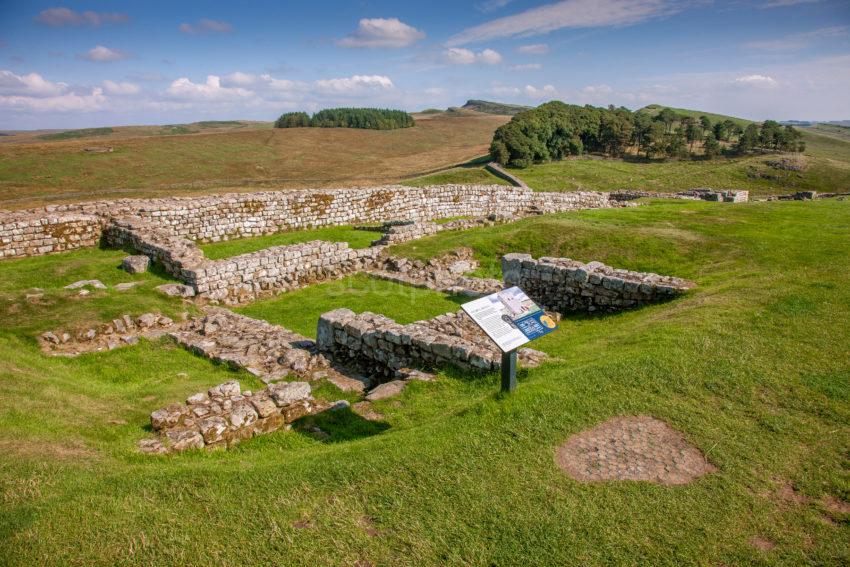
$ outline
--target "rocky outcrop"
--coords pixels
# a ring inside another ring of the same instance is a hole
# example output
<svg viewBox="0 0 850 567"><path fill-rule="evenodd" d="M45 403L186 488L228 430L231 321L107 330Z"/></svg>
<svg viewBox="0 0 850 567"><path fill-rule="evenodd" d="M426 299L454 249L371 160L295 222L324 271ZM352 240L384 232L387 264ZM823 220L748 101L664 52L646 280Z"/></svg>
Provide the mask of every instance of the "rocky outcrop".
<svg viewBox="0 0 850 567"><path fill-rule="evenodd" d="M175 403L153 412L150 417L152 429L159 437L140 440L139 447L142 452L156 454L206 448L227 447L254 436L271 432L286 427L294 421L319 409L312 396L310 384L303 382L282 382L270 385L259 392L241 391L239 381L230 381L188 397L185 403Z"/></svg>
<svg viewBox="0 0 850 567"><path fill-rule="evenodd" d="M674 277L616 269L598 262L584 263L567 258L553 258L543 257L538 260L527 254L506 254L501 261L505 287L519 286L526 294L543 308L563 313L578 311L614 311L670 299L686 291L696 284Z"/></svg>

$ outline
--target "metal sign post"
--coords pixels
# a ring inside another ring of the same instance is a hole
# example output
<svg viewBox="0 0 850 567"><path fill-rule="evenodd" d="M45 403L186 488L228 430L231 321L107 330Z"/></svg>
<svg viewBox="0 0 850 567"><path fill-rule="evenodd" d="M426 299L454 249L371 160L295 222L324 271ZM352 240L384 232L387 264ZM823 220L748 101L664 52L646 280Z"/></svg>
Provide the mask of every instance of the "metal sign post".
<svg viewBox="0 0 850 567"><path fill-rule="evenodd" d="M510 351L502 353L501 362L501 391L504 393L509 393L514 391L517 386L516 372L517 366L517 351L515 349Z"/></svg>
<svg viewBox="0 0 850 567"><path fill-rule="evenodd" d="M505 393L513 392L517 386L517 348L535 339L545 335L557 329L557 323L538 306L519 287L511 287L463 304L462 309L488 336L501 349L501 391Z"/></svg>

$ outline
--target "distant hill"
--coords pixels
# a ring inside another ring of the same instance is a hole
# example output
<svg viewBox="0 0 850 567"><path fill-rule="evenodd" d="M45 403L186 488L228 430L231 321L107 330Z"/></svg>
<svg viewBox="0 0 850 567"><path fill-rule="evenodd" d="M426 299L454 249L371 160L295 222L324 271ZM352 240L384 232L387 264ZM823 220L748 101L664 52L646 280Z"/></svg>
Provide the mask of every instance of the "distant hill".
<svg viewBox="0 0 850 567"><path fill-rule="evenodd" d="M514 105L482 100L468 100L462 109L475 111L488 114L513 116L518 113L531 108L527 106Z"/></svg>
<svg viewBox="0 0 850 567"><path fill-rule="evenodd" d="M670 108L678 114L698 118L701 116L707 116L713 123L719 121L730 120L743 128L750 124L755 123L755 121L748 120L736 117L717 114L696 110L667 107L663 105L651 104L636 111L654 116L658 114L663 108Z"/></svg>

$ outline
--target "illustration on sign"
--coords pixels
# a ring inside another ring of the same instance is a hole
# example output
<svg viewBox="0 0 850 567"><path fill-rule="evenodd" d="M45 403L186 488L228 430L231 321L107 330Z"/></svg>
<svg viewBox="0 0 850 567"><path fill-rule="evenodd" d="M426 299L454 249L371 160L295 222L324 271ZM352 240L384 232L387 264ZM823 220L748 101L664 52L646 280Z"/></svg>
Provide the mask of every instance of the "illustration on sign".
<svg viewBox="0 0 850 567"><path fill-rule="evenodd" d="M512 287L462 305L463 309L499 347L504 352L508 352L557 329L557 323L537 305L519 287Z"/></svg>

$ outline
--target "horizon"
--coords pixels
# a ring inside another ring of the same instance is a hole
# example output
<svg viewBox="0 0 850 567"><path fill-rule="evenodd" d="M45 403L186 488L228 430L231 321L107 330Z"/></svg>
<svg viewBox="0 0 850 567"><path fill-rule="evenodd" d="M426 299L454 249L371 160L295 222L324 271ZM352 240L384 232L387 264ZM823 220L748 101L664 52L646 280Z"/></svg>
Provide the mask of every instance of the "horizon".
<svg viewBox="0 0 850 567"><path fill-rule="evenodd" d="M175 6L153 1L142 6L126 2L38 2L0 7L0 130L30 130L188 123L212 119L273 121L283 112L346 106L399 108L410 112L463 105L470 98L533 107L550 100L636 109L652 104L758 120L818 122L850 120L850 14L849 4L838 0L764 0L723 2L647 0L568 0L557 2L522 0L473 0L464 4L397 5L383 1L357 5L334 2L281 6L267 2L251 2L250 9L212 2L188 2Z"/></svg>

